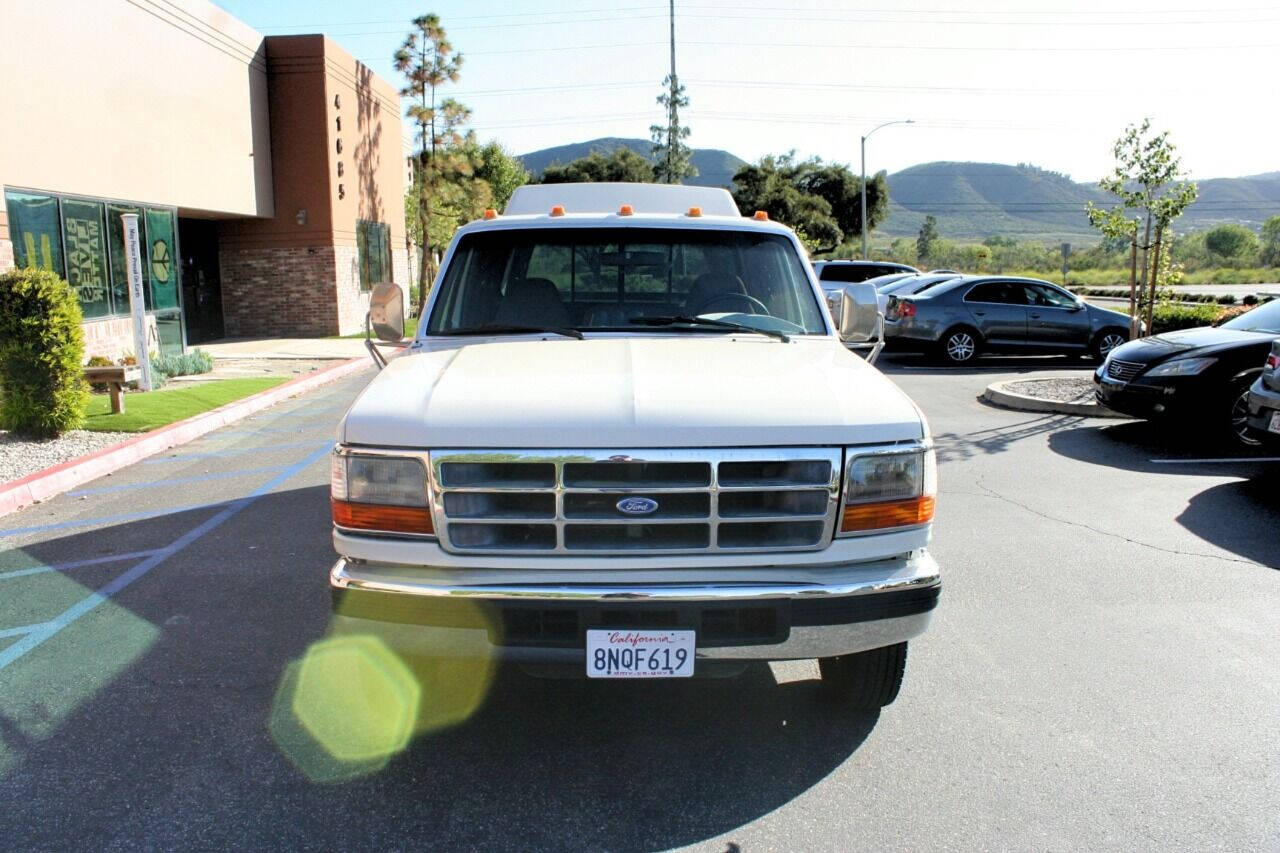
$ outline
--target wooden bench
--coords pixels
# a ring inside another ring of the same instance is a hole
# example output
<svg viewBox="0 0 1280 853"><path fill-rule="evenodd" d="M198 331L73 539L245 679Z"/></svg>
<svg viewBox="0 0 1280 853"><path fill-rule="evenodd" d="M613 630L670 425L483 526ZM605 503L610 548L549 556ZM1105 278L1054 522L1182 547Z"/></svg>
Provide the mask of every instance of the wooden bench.
<svg viewBox="0 0 1280 853"><path fill-rule="evenodd" d="M90 366L84 368L84 378L91 383L106 384L110 393L112 413L121 413L125 412L124 393L124 385L129 382L138 381L141 377L141 369L136 366Z"/></svg>

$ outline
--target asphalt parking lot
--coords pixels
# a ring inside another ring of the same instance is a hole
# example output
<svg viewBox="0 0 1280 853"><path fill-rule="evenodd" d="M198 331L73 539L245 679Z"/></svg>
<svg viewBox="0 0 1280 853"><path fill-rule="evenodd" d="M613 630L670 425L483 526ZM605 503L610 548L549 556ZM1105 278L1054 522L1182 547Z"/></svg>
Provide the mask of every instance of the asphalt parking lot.
<svg viewBox="0 0 1280 853"><path fill-rule="evenodd" d="M880 714L848 714L822 701L810 661L755 667L736 679L625 683L535 679L500 669L471 704L444 710L398 754L347 773L318 760L288 718L300 662L329 629L328 447L341 412L373 373L361 373L0 521L0 838L7 849L215 848L654 849L687 846L705 850L1280 849L1280 464L1205 449L1194 436L1170 437L1146 424L1005 411L977 402L985 384L1044 367L1073 367L1060 359L989 359L976 369L941 369L893 356L881 364L928 414L938 445L941 484L933 550L944 571L944 595L930 633L912 644L902 694ZM467 673L419 673L424 703L453 701Z"/></svg>

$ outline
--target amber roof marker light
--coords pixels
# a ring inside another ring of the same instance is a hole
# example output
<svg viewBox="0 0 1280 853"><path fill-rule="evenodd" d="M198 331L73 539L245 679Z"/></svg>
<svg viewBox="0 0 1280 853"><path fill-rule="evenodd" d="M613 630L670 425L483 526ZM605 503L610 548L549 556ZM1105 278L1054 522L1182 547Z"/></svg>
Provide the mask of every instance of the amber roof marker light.
<svg viewBox="0 0 1280 853"><path fill-rule="evenodd" d="M621 216L630 216L634 214L634 209L632 205L628 204L624 204L620 206L618 214Z"/></svg>
<svg viewBox="0 0 1280 853"><path fill-rule="evenodd" d="M489 220L496 219L498 216L496 209L491 208L487 208L484 212L483 217L485 220Z"/></svg>
<svg viewBox="0 0 1280 853"><path fill-rule="evenodd" d="M768 221L769 217L767 212L763 210L758 210L754 212L753 218L758 221Z"/></svg>
<svg viewBox="0 0 1280 853"><path fill-rule="evenodd" d="M693 217L702 217L702 211L701 207L694 206L689 208L686 216Z"/></svg>
<svg viewBox="0 0 1280 853"><path fill-rule="evenodd" d="M550 216L555 217L565 216L565 209L563 205L554 205L551 209Z"/></svg>

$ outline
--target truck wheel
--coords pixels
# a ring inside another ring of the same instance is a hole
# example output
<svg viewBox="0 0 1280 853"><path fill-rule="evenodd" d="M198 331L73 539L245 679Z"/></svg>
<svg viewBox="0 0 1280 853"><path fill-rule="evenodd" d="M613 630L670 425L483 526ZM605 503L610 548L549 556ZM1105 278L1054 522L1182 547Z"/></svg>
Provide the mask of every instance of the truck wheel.
<svg viewBox="0 0 1280 853"><path fill-rule="evenodd" d="M890 646L843 656L822 658L818 661L824 688L847 707L858 710L874 710L892 703L898 694L904 674L908 643L904 642Z"/></svg>

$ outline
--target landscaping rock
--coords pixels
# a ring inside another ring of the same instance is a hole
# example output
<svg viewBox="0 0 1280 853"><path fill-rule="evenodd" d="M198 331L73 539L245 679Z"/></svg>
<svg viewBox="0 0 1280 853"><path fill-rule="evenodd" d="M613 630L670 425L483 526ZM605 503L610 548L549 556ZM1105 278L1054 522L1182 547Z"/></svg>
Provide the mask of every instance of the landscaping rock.
<svg viewBox="0 0 1280 853"><path fill-rule="evenodd" d="M6 431L0 431L0 483L12 481L44 469L135 437L134 433L73 430L53 439L30 439L17 437Z"/></svg>

